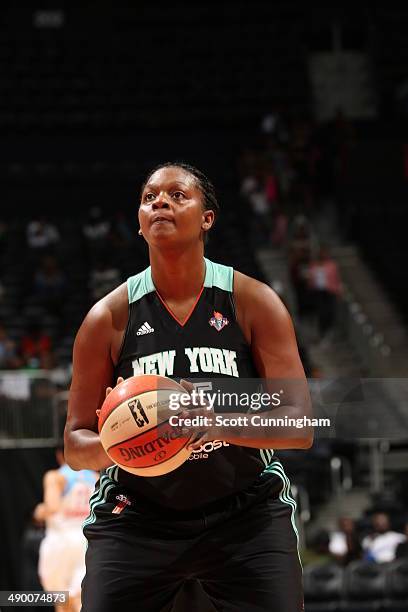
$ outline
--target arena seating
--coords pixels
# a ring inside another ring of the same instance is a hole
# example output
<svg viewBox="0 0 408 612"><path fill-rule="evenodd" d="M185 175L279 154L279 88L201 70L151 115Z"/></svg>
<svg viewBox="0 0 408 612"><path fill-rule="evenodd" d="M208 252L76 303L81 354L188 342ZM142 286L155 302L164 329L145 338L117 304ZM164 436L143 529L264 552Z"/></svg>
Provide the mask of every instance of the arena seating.
<svg viewBox="0 0 408 612"><path fill-rule="evenodd" d="M308 565L304 571L305 609L309 612L364 612L368 611L389 612L405 612L408 608L408 559L401 559L389 563L379 564L367 561L355 561L345 568L332 563L323 565Z"/></svg>

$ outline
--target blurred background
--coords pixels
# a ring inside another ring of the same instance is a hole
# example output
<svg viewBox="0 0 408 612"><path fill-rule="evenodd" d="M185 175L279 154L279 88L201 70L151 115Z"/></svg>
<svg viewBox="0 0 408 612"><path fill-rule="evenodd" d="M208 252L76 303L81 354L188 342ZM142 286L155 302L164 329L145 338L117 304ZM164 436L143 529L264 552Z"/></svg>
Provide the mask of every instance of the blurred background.
<svg viewBox="0 0 408 612"><path fill-rule="evenodd" d="M371 402L337 393L322 402L344 408L348 420L360 419L362 435L319 436L311 451L281 452L297 502L307 610L408 610L408 419L406 378L408 362L407 310L408 134L408 6L370 2L320 7L294 1L197 3L178 0L130 6L111 2L4 2L0 6L0 479L0 529L4 562L0 569L0 589L35 588L38 547L44 532L42 524L31 517L42 496L43 472L56 466L55 451L64 424L74 336L89 307L123 280L147 266L145 242L137 236L137 210L141 179L155 164L171 160L185 160L201 168L215 183L222 212L209 242L207 256L267 282L279 293L293 316L303 363L312 386L320 391L333 380L382 380ZM392 435L384 435L383 422L370 412L371 406L391 424Z"/></svg>

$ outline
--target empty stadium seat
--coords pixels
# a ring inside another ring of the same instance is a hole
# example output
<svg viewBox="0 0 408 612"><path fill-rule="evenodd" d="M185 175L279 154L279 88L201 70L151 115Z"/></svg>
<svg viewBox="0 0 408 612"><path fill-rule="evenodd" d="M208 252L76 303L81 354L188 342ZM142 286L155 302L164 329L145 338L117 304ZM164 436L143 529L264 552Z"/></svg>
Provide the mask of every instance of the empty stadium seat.
<svg viewBox="0 0 408 612"><path fill-rule="evenodd" d="M343 596L345 600L342 605L342 609L346 612L359 612L378 611L382 610L383 602L385 595L386 574L387 570L386 564L379 564L368 561L354 561L348 566L345 571Z"/></svg>
<svg viewBox="0 0 408 612"><path fill-rule="evenodd" d="M343 590L344 572L342 567L334 563L320 565L311 565L305 567L303 576L304 582L304 593L307 612L331 612L339 609L339 601L342 595Z"/></svg>
<svg viewBox="0 0 408 612"><path fill-rule="evenodd" d="M408 609L408 558L406 559L400 559L388 564L386 576L386 596L385 609L388 612L406 612Z"/></svg>

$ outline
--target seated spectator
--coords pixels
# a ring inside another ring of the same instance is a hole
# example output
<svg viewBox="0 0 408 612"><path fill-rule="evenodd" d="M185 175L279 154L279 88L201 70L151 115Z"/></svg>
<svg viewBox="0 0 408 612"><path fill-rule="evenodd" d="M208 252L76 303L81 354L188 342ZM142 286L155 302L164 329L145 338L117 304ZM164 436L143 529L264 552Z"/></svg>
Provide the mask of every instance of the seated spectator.
<svg viewBox="0 0 408 612"><path fill-rule="evenodd" d="M311 262L308 271L308 279L310 288L313 293L313 299L316 311L318 322L318 327L321 340L326 340L328 334L334 326L336 315L336 309L337 299L342 292L342 288L339 274L337 264L331 257L326 247L321 246L317 259Z"/></svg>
<svg viewBox="0 0 408 612"><path fill-rule="evenodd" d="M251 238L254 245L264 244L269 242L271 226L271 213L270 204L267 196L265 178L262 170L258 170L254 175L246 177L243 181L241 187L241 194L251 208L253 213Z"/></svg>
<svg viewBox="0 0 408 612"><path fill-rule="evenodd" d="M360 542L355 530L355 524L353 519L346 517L341 517L338 522L339 530L335 531L330 534L329 551L338 561L345 565L354 560L361 558L362 552Z"/></svg>
<svg viewBox="0 0 408 612"><path fill-rule="evenodd" d="M306 219L302 217L298 217L294 221L293 233L290 241L289 250L289 264L290 276L296 298L297 313L300 319L303 319L311 314L312 308L312 300L311 291L308 280L308 270L311 254L311 244L312 240L310 230Z"/></svg>
<svg viewBox="0 0 408 612"><path fill-rule="evenodd" d="M372 533L366 536L363 540L362 545L364 552L364 558L370 560L380 563L392 561L395 559L396 549L399 544L407 540L406 535L391 530L390 525L389 516L385 513L378 512L374 514L372 518Z"/></svg>
<svg viewBox="0 0 408 612"><path fill-rule="evenodd" d="M106 257L102 257L97 261L95 269L92 270L90 276L90 289L93 299L98 300L118 286L121 281L119 270L106 261Z"/></svg>
<svg viewBox="0 0 408 612"><path fill-rule="evenodd" d="M24 366L33 369L50 369L54 364L54 360L52 352L51 340L49 336L42 331L40 324L36 321L32 321L27 328L27 332L23 337L21 343L21 354Z"/></svg>
<svg viewBox="0 0 408 612"><path fill-rule="evenodd" d="M20 367L21 361L18 356L15 343L8 335L4 324L0 321L0 369L14 369Z"/></svg>
<svg viewBox="0 0 408 612"><path fill-rule="evenodd" d="M132 229L124 212L117 211L113 220L109 237L109 248L110 252L109 259L113 266L121 268L123 264L129 261L129 257L132 257L131 250L136 246L138 242L135 238L135 233ZM95 261L94 266L98 265Z"/></svg>
<svg viewBox="0 0 408 612"><path fill-rule="evenodd" d="M107 242L111 229L111 224L109 220L103 216L102 210L97 206L95 206L90 209L88 216L88 220L83 225L82 230L86 240L90 262L93 263L97 260L106 248Z"/></svg>
<svg viewBox="0 0 408 612"><path fill-rule="evenodd" d="M278 248L283 246L286 242L287 236L288 222L288 218L282 209L276 208L273 214L273 227L271 236L271 240L272 246Z"/></svg>
<svg viewBox="0 0 408 612"><path fill-rule="evenodd" d="M98 206L95 206L90 209L88 217L88 221L83 225L83 232L86 238L91 241L102 239L106 238L109 234L111 225L108 220L103 218L102 211Z"/></svg>
<svg viewBox="0 0 408 612"><path fill-rule="evenodd" d="M30 249L42 253L49 252L55 244L59 242L60 236L56 226L50 223L44 218L40 218L37 220L32 220L28 225L26 230L27 242Z"/></svg>
<svg viewBox="0 0 408 612"><path fill-rule="evenodd" d="M59 267L58 263L54 257L48 255L43 261L40 267L35 274L34 279L34 289L35 293L38 297L41 304L54 314L59 314L61 308L64 300L65 294L66 280L65 276Z"/></svg>
<svg viewBox="0 0 408 612"><path fill-rule="evenodd" d="M123 211L118 211L115 217L113 227L114 237L113 235L114 242L118 244L119 247L126 247L134 241L134 234Z"/></svg>
<svg viewBox="0 0 408 612"><path fill-rule="evenodd" d="M274 104L262 118L261 123L261 132L268 138L273 138L274 142L282 143L286 143L288 139L288 132L281 108Z"/></svg>

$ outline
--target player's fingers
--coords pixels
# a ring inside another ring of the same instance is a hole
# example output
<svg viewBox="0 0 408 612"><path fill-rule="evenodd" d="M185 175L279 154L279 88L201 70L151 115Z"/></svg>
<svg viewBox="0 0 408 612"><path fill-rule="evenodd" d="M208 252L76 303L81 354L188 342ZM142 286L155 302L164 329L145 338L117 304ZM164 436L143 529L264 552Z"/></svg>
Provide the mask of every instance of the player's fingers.
<svg viewBox="0 0 408 612"><path fill-rule="evenodd" d="M180 385L182 386L190 393L193 391L194 387L194 385L190 382L184 379L181 379L180 381Z"/></svg>
<svg viewBox="0 0 408 612"><path fill-rule="evenodd" d="M192 450L190 451L198 450L202 444L209 440L209 436L208 432L203 433L201 432L198 437L191 440L187 446L187 450Z"/></svg>
<svg viewBox="0 0 408 612"><path fill-rule="evenodd" d="M124 383L124 379L123 377L119 377L117 378L117 382L116 384L118 385L122 383L123 381Z"/></svg>
<svg viewBox="0 0 408 612"><path fill-rule="evenodd" d="M198 432L197 430L192 433L189 441L189 445L194 444L195 444L205 436L208 432L203 430L199 431Z"/></svg>
<svg viewBox="0 0 408 612"><path fill-rule="evenodd" d="M99 409L97 409L96 412L97 417L99 418L99 417L101 410Z"/></svg>
<svg viewBox="0 0 408 612"><path fill-rule="evenodd" d="M112 390L112 387L107 387L106 390L106 398Z"/></svg>

